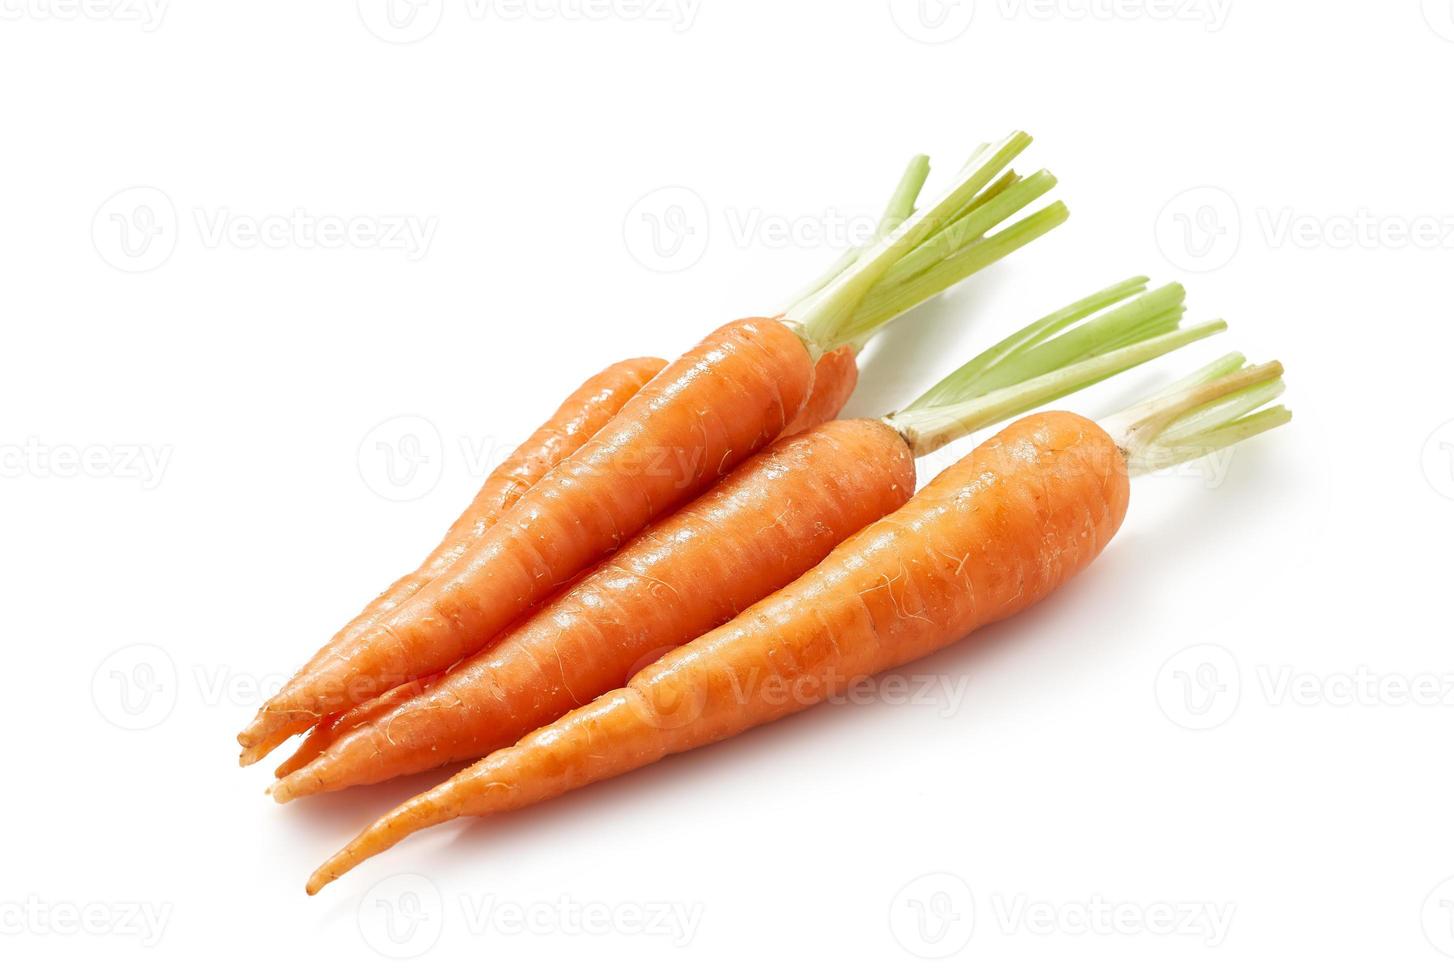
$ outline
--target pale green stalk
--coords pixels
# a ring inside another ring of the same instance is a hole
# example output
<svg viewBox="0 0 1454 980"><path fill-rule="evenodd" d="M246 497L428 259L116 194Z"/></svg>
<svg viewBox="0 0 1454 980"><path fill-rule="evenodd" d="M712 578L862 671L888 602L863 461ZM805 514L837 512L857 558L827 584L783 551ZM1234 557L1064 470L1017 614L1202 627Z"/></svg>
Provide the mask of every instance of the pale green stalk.
<svg viewBox="0 0 1454 980"><path fill-rule="evenodd" d="M1125 454L1130 474L1137 475L1177 466L1227 448L1290 421L1293 414L1281 405L1254 411L1283 394L1282 365L1278 362L1246 367L1240 354L1226 356L1152 397L1102 421L1102 425Z"/></svg>
<svg viewBox="0 0 1454 980"><path fill-rule="evenodd" d="M1182 329L1087 359L965 401L929 408L912 409L887 417L884 421L900 432L918 456L928 454L961 437L1040 406L1225 329L1226 323L1217 321L1196 327Z"/></svg>
<svg viewBox="0 0 1454 980"><path fill-rule="evenodd" d="M995 146L976 155L975 163L929 205L919 210L860 255L844 273L823 289L790 308L783 319L796 323L799 334L814 354L835 348L853 338L853 315L875 284L881 280L897 262L944 227L964 205L989 185L1031 141L1027 134L1016 132Z"/></svg>
<svg viewBox="0 0 1454 980"><path fill-rule="evenodd" d="M929 173L929 159L926 155L920 154L912 158L901 177L882 214L876 228L875 241L897 227L913 213L918 196ZM787 305L791 306L818 292L834 280L856 260L866 246L854 246L846 250L827 271L790 301Z"/></svg>
<svg viewBox="0 0 1454 980"><path fill-rule="evenodd" d="M926 273L908 282L873 290L853 313L850 321L839 329L836 342L860 349L881 326L1063 224L1070 212L1062 202L1056 202L988 238L983 239L934 266Z"/></svg>
<svg viewBox="0 0 1454 980"><path fill-rule="evenodd" d="M1074 303L1024 328L985 351L931 388L911 405L911 409L935 407L961 401L985 392L974 383L984 374L1014 355L1060 332L1094 313L1144 291L1149 280L1145 277L1136 277L1124 281Z"/></svg>

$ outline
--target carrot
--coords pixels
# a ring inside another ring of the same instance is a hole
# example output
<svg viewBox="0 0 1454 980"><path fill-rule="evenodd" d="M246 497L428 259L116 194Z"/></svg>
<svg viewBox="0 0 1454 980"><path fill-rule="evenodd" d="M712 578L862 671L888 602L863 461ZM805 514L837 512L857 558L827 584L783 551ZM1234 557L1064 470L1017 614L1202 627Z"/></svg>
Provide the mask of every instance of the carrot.
<svg viewBox="0 0 1454 980"><path fill-rule="evenodd" d="M343 650L453 564L490 526L553 466L586 443L666 362L657 358L635 358L615 363L587 380L566 398L553 415L488 476L478 493L435 548L415 570L403 576L376 597L309 660L295 676L294 683L340 655ZM264 734L256 722L238 736L244 748L240 761L246 766L263 757L292 733L284 728Z"/></svg>
<svg viewBox="0 0 1454 980"><path fill-rule="evenodd" d="M851 395L858 377L854 348L846 345L824 355L815 372L814 385L807 404L796 420L779 438L779 442L837 417ZM403 703L421 692L421 686L432 682L438 674L402 685L346 712L333 715L318 724L292 756L275 769L275 776L281 779L302 767L320 754L345 732L353 731L382 714L385 710ZM267 751L287 737L275 735Z"/></svg>
<svg viewBox="0 0 1454 980"><path fill-rule="evenodd" d="M910 662L1040 601L1090 564L1117 532L1128 509L1130 473L1190 459L1253 436L1291 418L1281 407L1246 414L1281 392L1277 363L1237 371L1241 358L1214 363L1192 387L1172 391L1112 420L1111 431L1073 413L1047 412L1019 420L942 473L907 504L844 542L813 570L714 631L674 651L635 676L630 682L481 761L376 821L318 869L306 884L311 895L346 871L419 830L462 816L482 816L516 810L775 720L818 703L857 680ZM943 420L925 418L932 429Z"/></svg>
<svg viewBox="0 0 1454 980"><path fill-rule="evenodd" d="M258 730L303 729L329 714L363 702L400 683L447 667L480 647L545 596L635 535L649 522L692 499L783 432L806 403L819 356L846 343L858 345L908 303L921 302L967 273L1064 221L1064 207L1054 205L991 237L983 235L998 222L1014 187L981 195L1030 140L1018 133L979 154L946 191L867 250L828 285L778 317L749 317L724 325L652 379L591 440L543 477L451 567L297 685L291 683L261 709ZM855 316L876 282L920 248L935 248L934 233L966 222L975 232L968 244L950 243L945 256L896 286L895 299L867 320Z"/></svg>
<svg viewBox="0 0 1454 980"><path fill-rule="evenodd" d="M914 491L914 458L944 443L938 434L925 441L892 417L828 423L756 456L707 493L641 534L621 551L471 658L402 696L386 695L345 714L343 723L308 744L271 792L278 802L481 757L617 686L657 656L698 636L806 572L851 534L902 505ZM1224 328L1220 322L1122 346L1102 355L1084 355L1144 334L1147 322L1179 323L1183 292L1177 284L1147 293L1142 278L1103 291L1028 327L962 367L931 391L961 398L948 407L962 436ZM1079 319L1129 295L1137 299L1065 333ZM984 392L976 377L988 372L1007 381L1003 390ZM1020 381L1028 363L1040 373Z"/></svg>

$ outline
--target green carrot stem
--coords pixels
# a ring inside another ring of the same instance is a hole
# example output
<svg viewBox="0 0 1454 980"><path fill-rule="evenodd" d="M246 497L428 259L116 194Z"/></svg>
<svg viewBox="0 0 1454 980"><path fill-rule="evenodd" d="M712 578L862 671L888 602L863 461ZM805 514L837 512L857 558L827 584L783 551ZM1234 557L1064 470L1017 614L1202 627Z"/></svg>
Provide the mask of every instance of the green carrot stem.
<svg viewBox="0 0 1454 980"><path fill-rule="evenodd" d="M990 237L982 239L939 263L912 281L872 290L845 325L839 328L835 337L838 344L848 343L859 350L881 326L1040 237L1061 224L1069 217L1069 211L1062 202L1056 202Z"/></svg>
<svg viewBox="0 0 1454 980"><path fill-rule="evenodd" d="M1048 192L1057 184L1056 177L1044 170L1009 185L955 219L897 263L884 278L881 285L888 286L911 280L932 266L977 241L988 231Z"/></svg>
<svg viewBox="0 0 1454 980"><path fill-rule="evenodd" d="M963 436L1037 407L1225 329L1225 322L1217 321L1203 325L1179 330L1054 370L1040 376L963 402L932 408L912 409L887 417L884 421L902 434L917 456L926 455Z"/></svg>
<svg viewBox="0 0 1454 980"><path fill-rule="evenodd" d="M913 213L918 196L930 171L929 158L920 153L912 158L900 178L899 182L885 207L876 227L875 242L899 225ZM866 246L854 246L847 249L826 272L802 291L786 305L791 306L799 303L821 290L833 281L857 259Z"/></svg>
<svg viewBox="0 0 1454 980"><path fill-rule="evenodd" d="M1227 355L1153 397L1104 419L1101 424L1123 450L1133 476L1179 465L1231 446L1291 420L1291 413L1280 405L1254 412L1283 393L1282 365L1277 362L1244 367L1241 354Z"/></svg>
<svg viewBox="0 0 1454 980"><path fill-rule="evenodd" d="M986 389L976 383L983 375L1009 358L1097 312L1143 291L1149 281L1146 277L1136 277L1124 281L1069 305L1026 327L985 351L931 388L910 405L909 409L933 408L961 401L985 393Z"/></svg>
<svg viewBox="0 0 1454 980"><path fill-rule="evenodd" d="M787 310L784 318L796 322L799 334L811 350L817 353L832 349L850 340L857 331L851 329L854 314L874 285L882 279L896 263L939 230L969 201L992 182L1031 141L1028 135L1017 132L975 157L976 163L959 176L951 186L861 254L846 271L823 289Z"/></svg>

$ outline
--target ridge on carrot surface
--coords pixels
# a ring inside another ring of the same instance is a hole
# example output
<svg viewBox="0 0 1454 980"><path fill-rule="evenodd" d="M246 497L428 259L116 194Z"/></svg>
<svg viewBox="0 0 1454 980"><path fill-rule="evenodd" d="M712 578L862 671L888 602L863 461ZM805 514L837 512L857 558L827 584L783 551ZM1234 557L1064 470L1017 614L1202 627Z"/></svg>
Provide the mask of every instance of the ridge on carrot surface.
<svg viewBox="0 0 1454 980"><path fill-rule="evenodd" d="M943 443L937 434L925 442L918 431L892 414L881 420L833 421L757 455L708 492L642 533L626 547L475 655L427 682L361 705L300 749L271 791L277 802L381 780L487 754L616 686L662 653L697 637L810 569L846 537L904 503L915 488L913 458ZM961 397L938 408L959 418L956 435L963 436L1217 332L1221 324L1178 330L1185 293L1177 284L1147 293L1144 278L1117 284L1112 299L1127 301L1100 317L1091 316L1109 304L1105 290L1026 328L958 368L930 392ZM992 375L1005 385L998 392L984 383Z"/></svg>
<svg viewBox="0 0 1454 980"><path fill-rule="evenodd" d="M462 816L482 816L515 810L722 739L812 706L864 677L905 664L1036 603L1090 564L1117 532L1128 509L1131 468L1149 472L1173 457L1180 461L1233 445L1291 419L1282 407L1254 411L1276 396L1282 369L1278 363L1242 368L1239 354L1157 397L1108 420L1124 442L1118 442L1104 427L1070 412L1044 412L1019 420L942 473L907 504L844 542L813 570L717 629L666 655L626 684L479 762L379 819L320 867L306 884L311 895L357 864L419 830ZM1177 447L1158 460L1151 447Z"/></svg>
<svg viewBox="0 0 1454 980"><path fill-rule="evenodd" d="M300 683L290 684L264 706L250 736L255 740L288 727L300 732L331 713L359 704L400 683L444 668L473 652L546 595L639 532L648 522L693 498L782 433L806 403L819 357L846 343L860 343L894 314L878 310L866 325L854 315L874 286L901 260L966 215L982 224L1005 190L986 199L982 196L1030 141L1019 133L983 151L938 196L866 249L841 275L778 317L751 317L724 325L653 378L591 440L543 477L451 567ZM943 264L954 276L1062 221L1063 209L1052 206L998 235L948 243ZM923 301L940 282L938 265L900 285L898 305Z"/></svg>

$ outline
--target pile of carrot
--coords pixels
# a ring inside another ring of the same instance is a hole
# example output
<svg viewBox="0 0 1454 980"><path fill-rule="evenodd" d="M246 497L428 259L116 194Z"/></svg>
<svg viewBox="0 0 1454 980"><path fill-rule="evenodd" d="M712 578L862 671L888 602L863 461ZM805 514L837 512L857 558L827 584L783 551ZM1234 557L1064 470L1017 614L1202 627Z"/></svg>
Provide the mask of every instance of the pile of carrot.
<svg viewBox="0 0 1454 980"><path fill-rule="evenodd" d="M1280 364L1248 366L1234 354L1100 423L1053 410L1020 418L916 492L915 458L1226 329L1221 321L1184 326L1185 293L1177 283L1150 290L1144 277L1117 283L1033 322L956 368L904 409L878 419L837 419L857 383L856 355L885 324L1060 225L1068 213L1059 201L1001 228L1056 184L1044 171L1023 178L1009 167L1030 141L1017 132L998 144L981 146L941 192L920 205L929 161L915 157L890 198L874 241L846 254L777 317L746 317L719 328L673 362L644 357L618 362L587 381L497 470L422 564L381 593L314 655L239 735L244 766L306 731L269 791L279 803L469 760L473 765L380 818L313 874L308 893L416 831L460 816L510 811L732 735L817 703L846 684L915 659L1039 601L1089 564L1117 532L1128 508L1130 476L1188 462L1285 423Z"/></svg>

